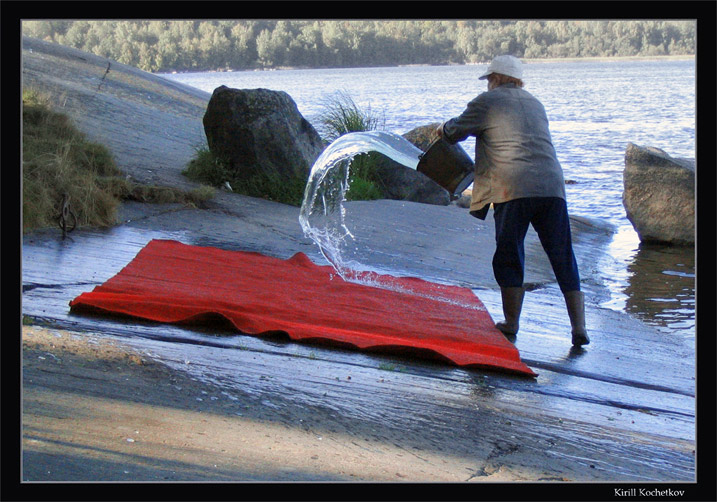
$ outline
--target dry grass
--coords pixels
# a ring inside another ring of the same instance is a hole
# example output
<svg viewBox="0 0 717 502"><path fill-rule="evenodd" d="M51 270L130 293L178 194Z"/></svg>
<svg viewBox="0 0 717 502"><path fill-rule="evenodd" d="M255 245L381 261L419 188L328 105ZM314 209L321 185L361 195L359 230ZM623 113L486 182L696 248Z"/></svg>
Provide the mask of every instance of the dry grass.
<svg viewBox="0 0 717 502"><path fill-rule="evenodd" d="M87 140L66 115L53 111L51 101L47 96L32 90L24 90L23 95L23 192L23 231L29 231L41 228L58 226L64 198L69 196L69 206L77 219L76 226L93 226L106 227L116 224L117 210L122 200L138 200L144 202L170 203L174 202L196 204L213 197L214 193L210 187L202 187L188 193L173 188L136 185L124 179L107 148Z"/></svg>

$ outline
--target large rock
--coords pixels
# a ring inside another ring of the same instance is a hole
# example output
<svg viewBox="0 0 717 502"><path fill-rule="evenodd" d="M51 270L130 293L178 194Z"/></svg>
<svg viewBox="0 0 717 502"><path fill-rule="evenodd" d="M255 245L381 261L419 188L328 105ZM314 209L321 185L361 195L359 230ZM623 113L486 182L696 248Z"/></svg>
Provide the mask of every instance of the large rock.
<svg viewBox="0 0 717 502"><path fill-rule="evenodd" d="M642 242L655 242L679 245L693 245L695 240L695 162L690 160L672 158L662 150L652 147L641 147L630 143L627 148L625 158L623 204L629 219Z"/></svg>
<svg viewBox="0 0 717 502"><path fill-rule="evenodd" d="M221 86L214 90L203 119L204 128L210 152L228 161L230 168L241 178L247 178L261 171L278 174L286 180L296 176L307 178L312 165L323 150L324 145L317 131L300 113L295 102L286 92L263 89L237 89Z"/></svg>
<svg viewBox="0 0 717 502"><path fill-rule="evenodd" d="M451 196L448 191L427 176L414 169L404 166L384 156L379 157L377 168L385 195L387 199L402 200L437 205L448 205L451 201ZM421 126L402 135L418 148L425 152L432 141L427 139L431 134L430 129L435 130L438 124Z"/></svg>
<svg viewBox="0 0 717 502"><path fill-rule="evenodd" d="M387 157L380 156L377 159L376 168L381 181L380 186L386 199L401 200L437 205L448 205L451 201L450 194L431 179L415 170L402 165Z"/></svg>

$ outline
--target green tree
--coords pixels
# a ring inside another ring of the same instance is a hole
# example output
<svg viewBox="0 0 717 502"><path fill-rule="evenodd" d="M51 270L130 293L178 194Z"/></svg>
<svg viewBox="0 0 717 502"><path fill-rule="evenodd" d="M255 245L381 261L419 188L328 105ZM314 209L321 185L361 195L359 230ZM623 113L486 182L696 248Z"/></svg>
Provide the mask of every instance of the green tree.
<svg viewBox="0 0 717 502"><path fill-rule="evenodd" d="M257 61L260 65L267 66L274 66L276 63L276 56L274 52L274 47L272 41L272 36L270 30L264 29L259 34L256 40L257 52Z"/></svg>
<svg viewBox="0 0 717 502"><path fill-rule="evenodd" d="M200 52L200 57L204 64L214 69L226 67L230 66L232 44L225 32L222 26L213 22L205 22L199 25L198 33Z"/></svg>
<svg viewBox="0 0 717 502"><path fill-rule="evenodd" d="M349 45L346 39L346 32L349 25L347 22L342 21L340 22L324 22L322 25L322 38L326 49L324 61L327 66L344 66L348 50Z"/></svg>
<svg viewBox="0 0 717 502"><path fill-rule="evenodd" d="M234 24L231 29L231 39L233 43L231 54L232 67L240 69L253 67L256 63L258 57L255 28L254 22L239 22Z"/></svg>
<svg viewBox="0 0 717 502"><path fill-rule="evenodd" d="M76 21L71 24L63 36L59 40L62 44L67 46L81 48L86 50L85 42L87 33L90 29L91 24L87 21Z"/></svg>
<svg viewBox="0 0 717 502"><path fill-rule="evenodd" d="M676 54L695 54L695 21L652 20L586 21L520 20L516 21L474 20L221 20L142 20L120 21L88 20L64 21L22 21L23 35L71 46L150 71L197 70L290 66L326 67L391 65L416 63L431 64L484 62L499 54L508 53L527 58L582 56L622 56Z"/></svg>

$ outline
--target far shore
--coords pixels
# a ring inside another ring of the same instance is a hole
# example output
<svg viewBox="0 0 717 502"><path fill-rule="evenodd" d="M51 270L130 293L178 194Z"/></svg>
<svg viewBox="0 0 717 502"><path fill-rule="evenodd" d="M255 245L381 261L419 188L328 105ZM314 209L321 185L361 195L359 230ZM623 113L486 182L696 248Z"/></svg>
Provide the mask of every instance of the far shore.
<svg viewBox="0 0 717 502"><path fill-rule="evenodd" d="M590 62L632 61L663 61L668 60L672 61L677 60L695 60L695 55L656 55L654 56L622 56L606 57L602 56L569 58L537 58L533 59L529 58L521 58L522 62L530 64L535 63L548 63L565 62L569 63Z"/></svg>
<svg viewBox="0 0 717 502"><path fill-rule="evenodd" d="M604 56L586 57L551 58L520 58L525 64L545 63L573 63L596 62L639 61L663 61L694 60L696 55L656 55L652 56L620 56L608 57ZM317 70L363 68L364 67L319 67L297 66L278 66L280 67L258 68L222 68L210 70L170 70L155 72L157 74L205 73L225 73L252 71L254 72L267 71L298 70ZM441 66L488 65L489 61L484 62L470 63L446 63L424 64L403 64L384 66L378 67L408 67Z"/></svg>

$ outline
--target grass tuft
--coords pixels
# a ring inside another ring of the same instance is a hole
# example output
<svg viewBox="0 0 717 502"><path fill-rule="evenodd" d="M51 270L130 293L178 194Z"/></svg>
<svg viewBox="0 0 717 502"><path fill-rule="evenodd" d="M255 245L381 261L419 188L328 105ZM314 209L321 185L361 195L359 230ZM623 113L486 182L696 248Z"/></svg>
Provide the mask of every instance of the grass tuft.
<svg viewBox="0 0 717 502"><path fill-rule="evenodd" d="M324 112L319 116L319 120L325 132L326 139L331 142L336 140L342 135L353 132L361 132L373 130L380 130L385 128L385 115L377 113L371 110L370 105L366 110L362 110L354 101L346 91L338 91L327 98L323 103Z"/></svg>
<svg viewBox="0 0 717 502"><path fill-rule="evenodd" d="M209 150L206 146L196 148L195 158L190 161L182 174L193 180L215 187L226 187L227 182L233 192L253 197L261 198L291 205L298 206L302 205L304 191L306 183L306 179L298 175L287 179L278 173L261 171L247 178L240 177L228 167L227 163Z"/></svg>

